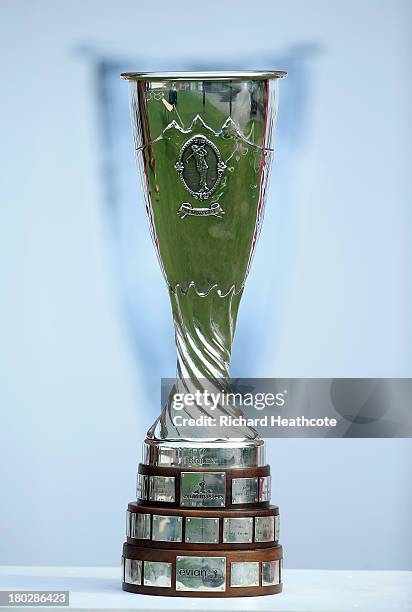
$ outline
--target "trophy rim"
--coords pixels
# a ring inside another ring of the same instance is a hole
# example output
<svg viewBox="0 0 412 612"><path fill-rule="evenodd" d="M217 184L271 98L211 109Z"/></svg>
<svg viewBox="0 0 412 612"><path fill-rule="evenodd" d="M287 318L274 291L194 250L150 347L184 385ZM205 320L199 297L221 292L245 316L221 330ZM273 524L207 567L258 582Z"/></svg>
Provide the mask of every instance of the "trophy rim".
<svg viewBox="0 0 412 612"><path fill-rule="evenodd" d="M287 76L287 71L266 71L254 70L252 71L216 71L188 72L125 72L120 75L124 80L151 81L161 81L165 80L180 81L234 81L257 80L264 80L282 78Z"/></svg>

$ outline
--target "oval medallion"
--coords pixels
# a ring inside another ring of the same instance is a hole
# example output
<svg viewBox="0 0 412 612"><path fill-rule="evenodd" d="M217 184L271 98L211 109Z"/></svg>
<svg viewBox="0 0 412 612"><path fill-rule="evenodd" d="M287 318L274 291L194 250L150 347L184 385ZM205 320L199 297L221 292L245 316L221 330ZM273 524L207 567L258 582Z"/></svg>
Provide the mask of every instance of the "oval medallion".
<svg viewBox="0 0 412 612"><path fill-rule="evenodd" d="M222 160L220 153L215 144L202 135L195 135L182 146L178 160L175 165L177 171L186 190L195 198L201 200L207 200L216 189L227 166Z"/></svg>

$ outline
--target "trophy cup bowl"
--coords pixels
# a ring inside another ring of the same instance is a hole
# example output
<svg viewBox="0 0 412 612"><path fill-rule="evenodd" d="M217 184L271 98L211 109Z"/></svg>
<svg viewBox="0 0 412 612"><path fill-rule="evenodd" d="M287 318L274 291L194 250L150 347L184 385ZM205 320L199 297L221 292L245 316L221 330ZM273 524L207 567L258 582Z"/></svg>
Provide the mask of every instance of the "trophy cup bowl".
<svg viewBox="0 0 412 612"><path fill-rule="evenodd" d="M177 350L177 375L173 393L201 394L229 390L229 365L239 305L262 224L272 159L279 81L286 72L245 72L165 73L126 73L121 76L128 81L134 143L150 231L171 301ZM264 443L253 428L246 425L195 429L187 423L177 427L173 418L171 394L159 417L148 431L137 476L137 501L129 504L127 515L127 539L123 551L123 590L153 595L218 597L274 594L282 590L282 549L278 542L279 520L278 507L270 505L271 486L270 467L265 463ZM212 408L199 401L183 407L181 422L201 416L218 419L220 414L241 415L240 408L220 403Z"/></svg>

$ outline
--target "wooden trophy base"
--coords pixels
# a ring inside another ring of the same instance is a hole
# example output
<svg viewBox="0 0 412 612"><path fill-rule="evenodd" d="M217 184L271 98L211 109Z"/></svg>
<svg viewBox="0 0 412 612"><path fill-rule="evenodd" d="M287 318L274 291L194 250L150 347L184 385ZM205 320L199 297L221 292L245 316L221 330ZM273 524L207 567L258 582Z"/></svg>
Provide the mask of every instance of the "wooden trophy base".
<svg viewBox="0 0 412 612"><path fill-rule="evenodd" d="M282 555L282 547L278 545L266 548L243 550L230 549L215 551L200 547L195 550L152 549L147 547L140 547L125 543L123 548L124 570L126 575L134 577L136 583L123 582L123 590L136 593L165 596L196 597L232 597L269 595L281 592L280 572Z"/></svg>
<svg viewBox="0 0 412 612"><path fill-rule="evenodd" d="M270 467L225 469L165 467L140 464L138 478L138 501L128 504L126 531L127 540L123 548L123 589L128 592L156 595L190 597L225 597L258 596L280 593L282 589L282 548L279 544L279 508L270 504Z"/></svg>

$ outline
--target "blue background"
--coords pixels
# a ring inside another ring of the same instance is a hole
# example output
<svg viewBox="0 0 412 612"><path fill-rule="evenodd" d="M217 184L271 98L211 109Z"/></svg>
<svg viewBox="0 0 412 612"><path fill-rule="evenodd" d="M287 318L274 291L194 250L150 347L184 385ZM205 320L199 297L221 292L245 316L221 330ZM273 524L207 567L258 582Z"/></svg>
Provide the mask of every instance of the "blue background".
<svg viewBox="0 0 412 612"><path fill-rule="evenodd" d="M133 155L126 86L117 76L122 69L271 68L289 70L289 77L281 83L277 151L265 223L240 312L232 366L232 376L331 377L412 377L411 150L411 3L406 0L235 2L152 2L77 0L70 2L3 0L0 9L1 104L0 313L1 504L0 509L0 564L115 565L120 560L126 502L134 497L136 466L144 433L159 411L159 377L175 374L174 342L167 294L149 237ZM410 440L270 440L268 453L273 473L273 502L281 506L281 536L289 568L411 569L412 444Z"/></svg>

